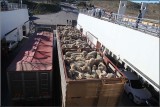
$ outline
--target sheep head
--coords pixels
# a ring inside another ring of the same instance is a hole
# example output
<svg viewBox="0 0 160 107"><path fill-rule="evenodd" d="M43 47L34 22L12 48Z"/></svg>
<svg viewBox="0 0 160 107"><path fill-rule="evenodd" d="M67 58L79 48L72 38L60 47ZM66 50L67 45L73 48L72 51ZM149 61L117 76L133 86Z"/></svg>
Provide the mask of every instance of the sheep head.
<svg viewBox="0 0 160 107"><path fill-rule="evenodd" d="M87 53L86 51L83 51L82 54L83 57L86 57Z"/></svg>
<svg viewBox="0 0 160 107"><path fill-rule="evenodd" d="M71 63L70 66L71 70L75 70L76 69L76 65L73 63Z"/></svg>
<svg viewBox="0 0 160 107"><path fill-rule="evenodd" d="M98 70L99 68L102 72L103 70L106 71L106 67L103 62L100 62L98 66Z"/></svg>

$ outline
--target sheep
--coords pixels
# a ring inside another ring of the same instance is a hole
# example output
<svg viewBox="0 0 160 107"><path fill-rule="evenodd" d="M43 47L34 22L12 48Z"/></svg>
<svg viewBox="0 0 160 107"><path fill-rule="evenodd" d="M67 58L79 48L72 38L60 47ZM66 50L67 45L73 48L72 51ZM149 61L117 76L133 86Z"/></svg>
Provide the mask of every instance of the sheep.
<svg viewBox="0 0 160 107"><path fill-rule="evenodd" d="M65 37L63 37L63 41L72 39L68 36Z"/></svg>
<svg viewBox="0 0 160 107"><path fill-rule="evenodd" d="M96 65L93 65L92 68L92 73L96 73L96 69L97 69Z"/></svg>
<svg viewBox="0 0 160 107"><path fill-rule="evenodd" d="M77 66L76 70L80 72L82 72L82 68L81 70L80 66Z"/></svg>
<svg viewBox="0 0 160 107"><path fill-rule="evenodd" d="M91 79L92 77L93 76L87 73L84 74L84 75L86 79Z"/></svg>
<svg viewBox="0 0 160 107"><path fill-rule="evenodd" d="M93 78L97 78L98 77L96 73L92 73L91 76Z"/></svg>
<svg viewBox="0 0 160 107"><path fill-rule="evenodd" d="M102 71L102 70L106 71L106 66L102 63L104 62L100 62L98 66L98 69Z"/></svg>
<svg viewBox="0 0 160 107"><path fill-rule="evenodd" d="M85 60L82 56L81 54L81 56L77 56L75 60L78 61L84 61Z"/></svg>
<svg viewBox="0 0 160 107"><path fill-rule="evenodd" d="M106 71L102 70L104 71L98 70L96 70L96 72L99 78L100 79L106 76Z"/></svg>
<svg viewBox="0 0 160 107"><path fill-rule="evenodd" d="M71 44L75 43L75 40L70 38L69 40L61 40L61 43L67 44Z"/></svg>
<svg viewBox="0 0 160 107"><path fill-rule="evenodd" d="M95 59L93 58L90 59L85 61L87 63L85 64L89 64L87 65L91 67L94 65L95 61Z"/></svg>
<svg viewBox="0 0 160 107"><path fill-rule="evenodd" d="M92 55L88 55L87 53L86 59L89 60L92 58L96 58Z"/></svg>
<svg viewBox="0 0 160 107"><path fill-rule="evenodd" d="M80 79L84 78L84 76L82 72L81 74L81 70L77 69L80 67L76 67L76 64L75 63L71 63L70 66L69 75L71 79Z"/></svg>
<svg viewBox="0 0 160 107"><path fill-rule="evenodd" d="M102 58L99 52L97 52L97 57L95 58L100 59Z"/></svg>
<svg viewBox="0 0 160 107"><path fill-rule="evenodd" d="M76 48L75 44L63 44L62 47L62 49L67 48Z"/></svg>
<svg viewBox="0 0 160 107"><path fill-rule="evenodd" d="M93 55L95 59L97 55L97 52L95 51L93 51L87 54L88 55Z"/></svg>
<svg viewBox="0 0 160 107"><path fill-rule="evenodd" d="M61 41L62 45L64 43L65 44L69 44L70 42L70 40L65 40Z"/></svg>
<svg viewBox="0 0 160 107"><path fill-rule="evenodd" d="M69 77L72 79L77 79L77 77L79 74L77 71L73 70L70 69L69 72Z"/></svg>
<svg viewBox="0 0 160 107"><path fill-rule="evenodd" d="M83 49L79 48L78 47L77 52L81 52L82 50ZM82 55L82 57L83 57L83 56Z"/></svg>
<svg viewBox="0 0 160 107"><path fill-rule="evenodd" d="M101 73L101 71L100 70L96 70L97 75L100 75Z"/></svg>
<svg viewBox="0 0 160 107"><path fill-rule="evenodd" d="M76 76L76 79L81 79L85 78L84 74L80 72L76 71L78 74L78 76Z"/></svg>
<svg viewBox="0 0 160 107"><path fill-rule="evenodd" d="M63 36L64 35L66 35L70 32L67 30L66 30L62 31Z"/></svg>
<svg viewBox="0 0 160 107"><path fill-rule="evenodd" d="M71 54L71 57L70 57L74 62L76 58L76 56L75 55Z"/></svg>
<svg viewBox="0 0 160 107"><path fill-rule="evenodd" d="M80 38L76 40L76 43L82 42L82 40Z"/></svg>
<svg viewBox="0 0 160 107"><path fill-rule="evenodd" d="M76 65L73 63L71 63L70 66L71 70L75 70L76 69Z"/></svg>
<svg viewBox="0 0 160 107"><path fill-rule="evenodd" d="M94 64L98 66L100 62L104 62L103 61L102 59L97 59L96 57L95 62Z"/></svg>
<svg viewBox="0 0 160 107"><path fill-rule="evenodd" d="M80 68L81 67L85 65L85 62L83 61L78 61L74 63L76 63L76 66L77 64Z"/></svg>
<svg viewBox="0 0 160 107"><path fill-rule="evenodd" d="M103 66L99 66L98 69L99 70L103 71Z"/></svg>
<svg viewBox="0 0 160 107"><path fill-rule="evenodd" d="M74 63L73 63L71 64L70 65L71 69L69 71L69 77L72 79L76 79L77 74L78 76L77 72L75 72L76 67Z"/></svg>
<svg viewBox="0 0 160 107"><path fill-rule="evenodd" d="M77 48L82 48L84 47L80 44L75 46L77 46Z"/></svg>
<svg viewBox="0 0 160 107"><path fill-rule="evenodd" d="M73 56L69 57L64 57L64 59L68 64L69 62L69 64L74 62L75 61L75 57Z"/></svg>
<svg viewBox="0 0 160 107"><path fill-rule="evenodd" d="M62 49L67 48L67 46L68 45L64 44L60 47L62 47Z"/></svg>
<svg viewBox="0 0 160 107"><path fill-rule="evenodd" d="M88 44L86 43L82 43L81 46L82 44L82 48L89 48Z"/></svg>
<svg viewBox="0 0 160 107"><path fill-rule="evenodd" d="M66 52L65 55L67 57L71 57L71 54L74 52Z"/></svg>
<svg viewBox="0 0 160 107"><path fill-rule="evenodd" d="M62 44L61 48L62 46L62 49L67 48L76 48L75 44L74 43L72 44Z"/></svg>
<svg viewBox="0 0 160 107"><path fill-rule="evenodd" d="M71 47L69 48L76 48L76 44L74 43L70 45Z"/></svg>
<svg viewBox="0 0 160 107"><path fill-rule="evenodd" d="M97 78L96 67L94 64L90 73L89 71L87 75L88 77L86 78Z"/></svg>
<svg viewBox="0 0 160 107"><path fill-rule="evenodd" d="M72 53L71 55L78 56L82 56L82 53L74 52L76 53Z"/></svg>
<svg viewBox="0 0 160 107"><path fill-rule="evenodd" d="M107 75L106 71L103 70L101 73L104 77L105 76Z"/></svg>
<svg viewBox="0 0 160 107"><path fill-rule="evenodd" d="M83 57L86 57L87 53L86 51L83 51L82 54Z"/></svg>
<svg viewBox="0 0 160 107"><path fill-rule="evenodd" d="M71 44L75 43L75 40L74 40L70 38L69 40L61 40L61 43L64 44Z"/></svg>
<svg viewBox="0 0 160 107"><path fill-rule="evenodd" d="M97 54L97 52L95 51L91 51L93 52L88 53L86 57L86 59L95 58L96 58Z"/></svg>
<svg viewBox="0 0 160 107"><path fill-rule="evenodd" d="M116 77L113 73L109 73L105 76L108 78L115 78Z"/></svg>
<svg viewBox="0 0 160 107"><path fill-rule="evenodd" d="M84 67L79 67L81 68L81 72L84 73L91 72L91 70L90 66L86 65L82 66Z"/></svg>

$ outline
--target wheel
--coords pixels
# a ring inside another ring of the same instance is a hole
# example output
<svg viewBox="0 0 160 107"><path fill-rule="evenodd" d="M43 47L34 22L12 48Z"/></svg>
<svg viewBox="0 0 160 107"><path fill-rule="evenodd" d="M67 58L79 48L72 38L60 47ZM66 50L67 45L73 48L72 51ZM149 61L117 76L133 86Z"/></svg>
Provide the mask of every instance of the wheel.
<svg viewBox="0 0 160 107"><path fill-rule="evenodd" d="M128 95L129 99L133 101L133 96L130 92Z"/></svg>

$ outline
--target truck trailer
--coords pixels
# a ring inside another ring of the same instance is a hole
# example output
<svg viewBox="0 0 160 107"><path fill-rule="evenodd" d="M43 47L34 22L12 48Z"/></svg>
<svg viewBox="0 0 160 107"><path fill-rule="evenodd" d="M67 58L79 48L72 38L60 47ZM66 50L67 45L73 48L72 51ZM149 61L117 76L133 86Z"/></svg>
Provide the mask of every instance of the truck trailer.
<svg viewBox="0 0 160 107"><path fill-rule="evenodd" d="M53 32L43 31L38 31L32 35L27 42L22 48L13 61L9 66L7 69L7 76L8 82L9 92L11 96L11 100L15 101L20 100L28 100L45 99L52 98L52 80L53 64L52 66L53 58Z"/></svg>
<svg viewBox="0 0 160 107"><path fill-rule="evenodd" d="M116 106L124 90L124 83L126 82L126 78L112 62L105 56L101 50L100 44L97 38L92 37L88 37L85 35L83 35L81 31L71 26L57 26L57 32L56 30L57 40L57 46L59 62L60 72L61 77L62 97L62 107L77 106ZM96 39L97 43L95 44L94 45Z"/></svg>

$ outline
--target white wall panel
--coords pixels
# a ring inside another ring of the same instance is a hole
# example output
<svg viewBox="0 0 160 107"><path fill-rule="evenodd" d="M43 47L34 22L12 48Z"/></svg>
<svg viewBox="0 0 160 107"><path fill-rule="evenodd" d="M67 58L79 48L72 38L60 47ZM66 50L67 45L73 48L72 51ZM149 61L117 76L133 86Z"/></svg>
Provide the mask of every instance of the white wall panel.
<svg viewBox="0 0 160 107"><path fill-rule="evenodd" d="M159 38L133 29L122 26L109 22L97 19L98 18L91 17L83 14L79 14L78 19L78 24L82 26L84 28L83 29L87 30L96 36L101 43L102 43L110 50L115 54L118 56L119 55L121 59L127 59L128 61L142 72L157 84L159 85Z"/></svg>
<svg viewBox="0 0 160 107"><path fill-rule="evenodd" d="M29 20L28 11L27 9L17 9L19 10L5 11L0 12L1 22L0 26L1 30L1 38L3 38L6 33L7 33L15 28L16 28L23 25L25 22Z"/></svg>

